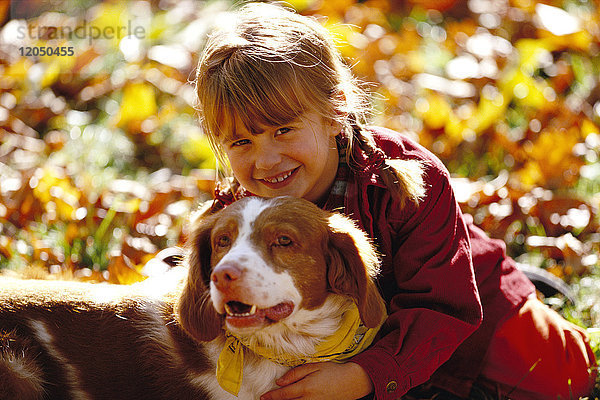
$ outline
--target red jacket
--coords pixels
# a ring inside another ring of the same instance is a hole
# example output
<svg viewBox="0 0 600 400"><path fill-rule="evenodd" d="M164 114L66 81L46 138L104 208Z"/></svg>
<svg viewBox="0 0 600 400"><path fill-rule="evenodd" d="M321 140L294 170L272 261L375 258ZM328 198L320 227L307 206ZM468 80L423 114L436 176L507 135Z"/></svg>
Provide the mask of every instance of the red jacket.
<svg viewBox="0 0 600 400"><path fill-rule="evenodd" d="M369 349L351 359L366 370L374 384L376 398L380 400L396 399L412 388L431 379L435 385L465 397L469 394L472 383L479 373L489 342L498 324L511 315L535 289L532 283L517 269L513 260L506 256L505 245L502 241L491 239L475 226L470 216L463 216L451 188L448 171L437 157L416 143L396 132L381 128L372 128L376 142L389 158L412 159L423 161L426 166L426 196L418 206L410 204L402 210L376 174L359 172L348 183L345 210L374 239L382 256L382 273L377 282L388 306L389 317L385 326L387 333ZM367 167L369 160L356 151L354 157L360 157Z"/></svg>

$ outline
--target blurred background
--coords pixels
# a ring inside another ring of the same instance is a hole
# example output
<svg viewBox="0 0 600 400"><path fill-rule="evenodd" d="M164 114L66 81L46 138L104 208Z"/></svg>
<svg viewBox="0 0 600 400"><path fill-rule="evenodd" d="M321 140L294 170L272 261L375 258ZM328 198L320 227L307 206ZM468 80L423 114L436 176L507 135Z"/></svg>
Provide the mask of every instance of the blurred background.
<svg viewBox="0 0 600 400"><path fill-rule="evenodd" d="M186 236L185 217L202 201L212 198L216 162L198 124L194 109L193 72L210 27L233 4L229 1L153 0L148 1L24 0L0 2L0 269L28 276L129 284L153 274L162 265L146 265L159 250L182 243ZM344 57L373 93L374 123L407 133L440 157L451 171L460 204L490 236L506 240L509 254L522 263L541 267L570 284L578 300L571 306L560 299L546 299L570 319L591 329L600 328L600 129L600 3L596 0L362 0L294 0L289 3L303 14L315 16L332 32Z"/></svg>

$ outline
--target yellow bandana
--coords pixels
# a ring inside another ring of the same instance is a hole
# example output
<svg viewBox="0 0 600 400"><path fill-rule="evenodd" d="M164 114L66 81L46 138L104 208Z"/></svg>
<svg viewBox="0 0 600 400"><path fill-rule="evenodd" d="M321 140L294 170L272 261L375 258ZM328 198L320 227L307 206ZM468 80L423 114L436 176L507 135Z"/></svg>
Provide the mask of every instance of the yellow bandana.
<svg viewBox="0 0 600 400"><path fill-rule="evenodd" d="M226 343L218 359L216 373L219 384L223 389L236 396L239 392L243 378L244 346L258 355L279 364L291 367L295 367L307 363L330 361L341 362L361 352L371 344L381 325L370 329L365 327L360 319L358 310L355 306L343 314L340 328L332 335L317 346L313 355L300 357L274 353L271 349L263 346L248 345L228 332L226 334Z"/></svg>

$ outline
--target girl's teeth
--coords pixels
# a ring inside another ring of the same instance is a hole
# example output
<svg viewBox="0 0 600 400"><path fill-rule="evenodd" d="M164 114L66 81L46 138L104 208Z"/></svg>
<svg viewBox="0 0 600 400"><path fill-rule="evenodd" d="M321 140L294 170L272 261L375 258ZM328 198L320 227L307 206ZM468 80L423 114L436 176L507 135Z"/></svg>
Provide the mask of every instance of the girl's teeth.
<svg viewBox="0 0 600 400"><path fill-rule="evenodd" d="M270 183L278 183L283 181L289 177L290 175L291 177L292 172L289 172L279 177L273 178L267 178L263 179Z"/></svg>

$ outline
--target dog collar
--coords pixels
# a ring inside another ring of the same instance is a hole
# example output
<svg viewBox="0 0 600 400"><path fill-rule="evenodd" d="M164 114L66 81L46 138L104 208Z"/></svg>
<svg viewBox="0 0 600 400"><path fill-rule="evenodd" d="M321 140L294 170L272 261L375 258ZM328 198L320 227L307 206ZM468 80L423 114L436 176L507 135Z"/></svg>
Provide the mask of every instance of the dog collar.
<svg viewBox="0 0 600 400"><path fill-rule="evenodd" d="M239 392L243 378L244 352L245 347L262 357L284 366L293 367L308 363L331 361L341 362L361 352L371 344L383 321L376 328L368 328L363 325L356 305L343 314L340 328L332 335L316 346L314 354L307 356L298 356L286 354L276 354L270 347L252 345L226 331L226 343L218 359L216 371L217 379L221 387L228 392L236 396Z"/></svg>

